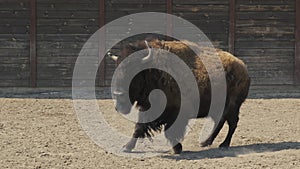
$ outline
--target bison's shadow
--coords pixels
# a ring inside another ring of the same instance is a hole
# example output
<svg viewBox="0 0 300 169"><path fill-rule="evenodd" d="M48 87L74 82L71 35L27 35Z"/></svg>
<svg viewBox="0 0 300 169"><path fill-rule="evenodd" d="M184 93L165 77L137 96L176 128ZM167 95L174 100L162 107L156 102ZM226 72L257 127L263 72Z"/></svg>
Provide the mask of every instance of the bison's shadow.
<svg viewBox="0 0 300 169"><path fill-rule="evenodd" d="M231 147L227 149L214 148L200 151L184 151L179 155L164 155L161 157L165 158L177 160L197 160L207 158L216 158L231 157L235 157L239 155L249 154L253 153L272 152L280 151L283 150L287 150L291 149L298 150L300 149L300 142L282 142L278 143L267 143L255 144L240 146Z"/></svg>

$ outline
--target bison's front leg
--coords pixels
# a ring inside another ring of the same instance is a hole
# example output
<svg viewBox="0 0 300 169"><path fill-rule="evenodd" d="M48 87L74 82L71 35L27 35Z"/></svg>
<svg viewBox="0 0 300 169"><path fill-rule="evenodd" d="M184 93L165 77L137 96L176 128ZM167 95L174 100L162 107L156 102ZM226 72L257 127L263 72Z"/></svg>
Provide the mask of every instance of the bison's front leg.
<svg viewBox="0 0 300 169"><path fill-rule="evenodd" d="M176 154L180 154L182 151L182 144L180 143L183 139L185 132L186 127L188 123L188 119L182 119L174 123L174 120L168 122L165 126L165 136L173 146L172 148L175 155ZM174 125L176 126L173 126Z"/></svg>
<svg viewBox="0 0 300 169"><path fill-rule="evenodd" d="M137 140L137 138L133 138L135 137L131 138L131 140L123 147L122 151L125 152L131 152L132 150L133 148L134 150Z"/></svg>
<svg viewBox="0 0 300 169"><path fill-rule="evenodd" d="M123 147L123 152L131 152L133 148L134 149L135 148L137 141L138 138L143 138L145 136L146 130L146 126L145 128L144 124L140 123L137 123L135 127L135 130L133 135L129 142Z"/></svg>

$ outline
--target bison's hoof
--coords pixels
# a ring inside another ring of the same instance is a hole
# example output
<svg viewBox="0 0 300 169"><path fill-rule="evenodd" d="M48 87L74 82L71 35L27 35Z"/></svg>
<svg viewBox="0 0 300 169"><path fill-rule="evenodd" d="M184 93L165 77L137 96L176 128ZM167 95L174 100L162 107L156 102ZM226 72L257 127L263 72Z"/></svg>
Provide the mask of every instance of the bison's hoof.
<svg viewBox="0 0 300 169"><path fill-rule="evenodd" d="M132 151L132 149L128 148L125 146L124 146L121 151L127 153L131 153Z"/></svg>
<svg viewBox="0 0 300 169"><path fill-rule="evenodd" d="M174 154L180 154L182 151L182 147L181 143L179 143L173 147Z"/></svg>
<svg viewBox="0 0 300 169"><path fill-rule="evenodd" d="M218 146L220 147L218 148L228 148L229 146L229 144L228 143L224 143L224 142Z"/></svg>
<svg viewBox="0 0 300 169"><path fill-rule="evenodd" d="M208 140L206 141L205 141L201 143L200 144L201 147L206 147L211 145L213 143L209 140Z"/></svg>

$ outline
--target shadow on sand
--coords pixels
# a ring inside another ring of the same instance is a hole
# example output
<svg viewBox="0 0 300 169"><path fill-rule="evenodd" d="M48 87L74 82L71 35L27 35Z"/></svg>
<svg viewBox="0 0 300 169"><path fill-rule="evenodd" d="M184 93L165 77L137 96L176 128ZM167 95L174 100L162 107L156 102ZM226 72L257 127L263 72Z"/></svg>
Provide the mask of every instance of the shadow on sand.
<svg viewBox="0 0 300 169"><path fill-rule="evenodd" d="M200 151L184 151L179 155L163 155L162 158L164 158L176 160L196 160L208 158L216 158L231 157L235 157L239 155L242 155L254 153L273 152L275 152L285 150L299 150L300 148L300 142L281 142L279 143L270 143L254 144L241 146L237 146L228 148L214 148L206 150Z"/></svg>

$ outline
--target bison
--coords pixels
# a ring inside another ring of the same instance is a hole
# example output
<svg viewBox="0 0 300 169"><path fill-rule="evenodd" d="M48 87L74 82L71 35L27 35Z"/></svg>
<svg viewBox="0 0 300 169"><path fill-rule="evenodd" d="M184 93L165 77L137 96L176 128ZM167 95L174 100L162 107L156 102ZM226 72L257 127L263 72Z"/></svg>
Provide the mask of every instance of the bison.
<svg viewBox="0 0 300 169"><path fill-rule="evenodd" d="M148 69L140 72L134 77L130 84L129 91L126 91L116 85L116 91L113 91L116 101L116 110L121 113L125 114L130 112L131 108L130 106L122 104L125 98L123 94L128 92L131 103L141 111L149 110L150 104L148 97L150 92L155 89L159 89L163 91L167 98L166 108L160 116L153 121L145 123L136 123L135 129L131 140L124 146L124 150L129 152L135 147L137 138L153 137L153 131L158 132L162 130L167 130L174 122L178 114L180 106L180 91L175 81L170 75L163 71L156 69ZM207 117L211 104L211 82L207 71L199 56L189 47L191 45L197 48L197 44L187 41L166 41L156 39L149 41L140 41L128 45L121 51L121 55L117 57L110 54L113 59L118 63L133 53L141 50L148 49L148 52L143 54L140 64L143 64L143 60L150 57L162 57L156 53L151 53L151 48L166 50L176 55L186 63L190 67L197 82L200 99L201 100L198 111L197 118ZM212 144L225 122L229 124L229 130L227 135L220 147L229 147L233 133L235 132L239 119L239 110L242 104L245 100L248 94L250 83L249 75L245 64L239 59L227 52L217 49L218 54L224 69L227 87L225 106L222 116L219 122L215 127L210 137L201 143L201 146L208 146ZM164 134L171 143L176 142L172 148L174 153L178 154L182 152L182 147L181 143L176 141L181 140L184 135L186 126L182 126L182 129L176 131L176 138L172 135ZM210 57L211 53L209 48L200 48L206 50L201 53L202 57ZM122 79L126 78L126 69L118 78L117 82L122 83Z"/></svg>

